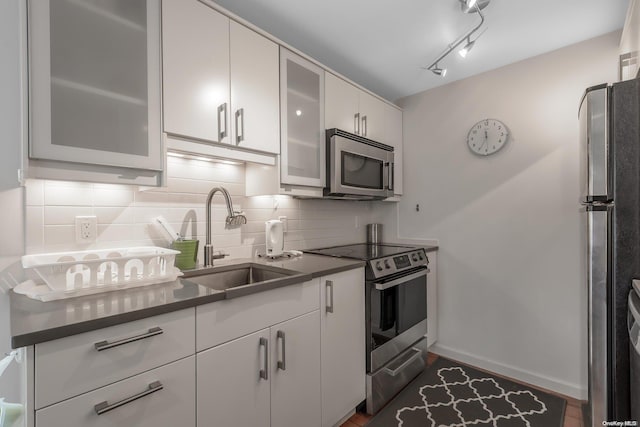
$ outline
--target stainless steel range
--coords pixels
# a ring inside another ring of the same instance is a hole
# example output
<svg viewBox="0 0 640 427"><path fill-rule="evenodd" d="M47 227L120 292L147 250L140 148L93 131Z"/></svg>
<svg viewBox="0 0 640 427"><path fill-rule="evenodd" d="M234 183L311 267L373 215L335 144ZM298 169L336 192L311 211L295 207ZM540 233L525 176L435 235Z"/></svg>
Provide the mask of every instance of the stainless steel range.
<svg viewBox="0 0 640 427"><path fill-rule="evenodd" d="M385 244L356 244L318 249L306 250L307 253L357 259L367 261L365 273L366 318L367 372L367 412L373 414L380 410L388 401L425 368L427 356L427 277L429 260L424 249L408 246Z"/></svg>

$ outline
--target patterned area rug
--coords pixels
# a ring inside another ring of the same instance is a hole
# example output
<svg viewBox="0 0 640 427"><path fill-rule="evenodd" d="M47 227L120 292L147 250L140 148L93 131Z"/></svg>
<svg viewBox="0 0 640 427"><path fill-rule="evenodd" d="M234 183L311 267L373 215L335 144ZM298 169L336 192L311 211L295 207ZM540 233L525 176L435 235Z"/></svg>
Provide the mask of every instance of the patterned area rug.
<svg viewBox="0 0 640 427"><path fill-rule="evenodd" d="M435 362L413 381L392 401L368 423L366 427L437 427L441 426L448 427L562 427L566 403L564 399L477 370L440 357Z"/></svg>

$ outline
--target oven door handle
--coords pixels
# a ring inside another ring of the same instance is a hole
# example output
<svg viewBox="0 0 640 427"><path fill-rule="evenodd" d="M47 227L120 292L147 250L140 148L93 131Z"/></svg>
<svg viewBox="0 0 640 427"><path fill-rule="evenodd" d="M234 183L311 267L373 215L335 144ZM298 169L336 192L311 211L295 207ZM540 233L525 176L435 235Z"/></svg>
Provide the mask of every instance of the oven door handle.
<svg viewBox="0 0 640 427"><path fill-rule="evenodd" d="M375 289L379 291L387 289L396 286L401 285L411 280L427 275L431 271L427 268L418 272L405 276L396 279L389 282L379 283L374 283Z"/></svg>
<svg viewBox="0 0 640 427"><path fill-rule="evenodd" d="M387 367L383 368L383 371L390 375L394 377L404 370L405 368L416 360L422 357L422 350L419 349L412 346L411 350L413 354L404 361L398 366L394 369Z"/></svg>

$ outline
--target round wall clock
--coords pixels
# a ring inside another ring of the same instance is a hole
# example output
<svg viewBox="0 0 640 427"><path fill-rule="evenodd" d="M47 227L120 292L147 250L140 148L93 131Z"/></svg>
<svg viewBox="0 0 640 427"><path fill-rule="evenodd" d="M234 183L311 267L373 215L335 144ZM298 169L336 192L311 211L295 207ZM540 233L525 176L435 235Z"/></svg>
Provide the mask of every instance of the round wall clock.
<svg viewBox="0 0 640 427"><path fill-rule="evenodd" d="M472 126L467 135L467 143L470 150L476 154L486 156L493 154L500 150L506 143L509 136L509 132L507 128L501 121L494 119L484 119Z"/></svg>

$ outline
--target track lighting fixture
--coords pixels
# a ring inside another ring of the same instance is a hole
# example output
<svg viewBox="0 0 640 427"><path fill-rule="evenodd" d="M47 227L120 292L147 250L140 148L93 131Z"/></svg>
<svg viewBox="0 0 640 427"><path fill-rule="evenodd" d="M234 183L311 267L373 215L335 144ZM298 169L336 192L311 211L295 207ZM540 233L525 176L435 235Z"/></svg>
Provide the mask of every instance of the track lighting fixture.
<svg viewBox="0 0 640 427"><path fill-rule="evenodd" d="M466 13L478 13L481 19L478 25L449 45L442 54L435 59L429 66L423 68L431 71L435 74L444 77L446 74L446 69L440 69L437 64L465 42L464 46L458 50L459 55L464 59L473 47L478 37L471 41L471 36L477 32L482 26L485 20L482 10L489 4L490 0L460 0L462 11Z"/></svg>

